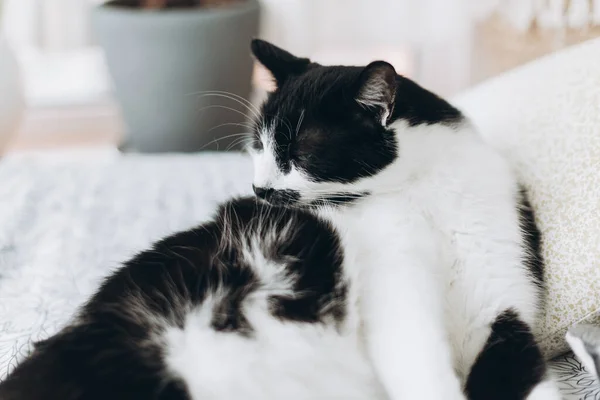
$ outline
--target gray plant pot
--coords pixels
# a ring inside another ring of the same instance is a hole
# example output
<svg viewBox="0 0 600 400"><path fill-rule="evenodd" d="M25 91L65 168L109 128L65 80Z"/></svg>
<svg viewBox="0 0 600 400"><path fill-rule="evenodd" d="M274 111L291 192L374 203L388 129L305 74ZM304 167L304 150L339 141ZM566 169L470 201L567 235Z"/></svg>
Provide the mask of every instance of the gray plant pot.
<svg viewBox="0 0 600 400"><path fill-rule="evenodd" d="M219 126L225 124L238 124L245 121L244 115L219 106L235 108L244 111L239 104L220 96L208 95L209 90L227 92L246 98L250 97L253 63L249 48L251 38L257 36L259 27L259 4L257 0L245 0L226 7L210 8L175 9L156 11L102 5L95 8L92 14L92 24L96 41L104 48L109 71L112 77L116 98L120 105L127 130L123 149L142 152L162 152L212 150L226 150L240 137L230 136L245 130L237 125Z"/></svg>

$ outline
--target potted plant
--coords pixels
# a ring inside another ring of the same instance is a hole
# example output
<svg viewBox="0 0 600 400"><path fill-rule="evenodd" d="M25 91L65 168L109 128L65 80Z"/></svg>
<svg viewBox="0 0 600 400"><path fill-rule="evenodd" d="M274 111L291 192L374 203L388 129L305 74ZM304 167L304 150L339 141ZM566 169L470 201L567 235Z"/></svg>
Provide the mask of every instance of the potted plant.
<svg viewBox="0 0 600 400"><path fill-rule="evenodd" d="M233 99L248 98L250 94L253 63L249 50L250 39L259 33L259 0L113 0L97 6L92 13L92 24L96 39L105 52L108 69L113 81L115 94L121 109L127 130L124 145L124 149L145 152L188 151L224 149L230 148L245 121L244 113L232 110L237 103L224 103Z"/></svg>
<svg viewBox="0 0 600 400"><path fill-rule="evenodd" d="M3 32L3 25L2 0L0 0L0 154L3 152L8 142L16 131L24 109L24 98L17 61L12 51L7 42Z"/></svg>

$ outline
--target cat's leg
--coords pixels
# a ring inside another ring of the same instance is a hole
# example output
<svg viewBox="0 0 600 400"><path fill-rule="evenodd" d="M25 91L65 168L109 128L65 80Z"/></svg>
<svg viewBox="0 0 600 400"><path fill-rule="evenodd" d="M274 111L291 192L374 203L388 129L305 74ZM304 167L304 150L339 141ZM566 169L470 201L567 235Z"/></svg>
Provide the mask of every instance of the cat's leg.
<svg viewBox="0 0 600 400"><path fill-rule="evenodd" d="M366 272L367 276L363 281L365 291L361 306L364 316L366 340L370 357L380 380L392 400L465 400L459 380L453 369L451 350L444 324L442 305L442 291L434 273L426 261L413 256L398 257L388 253L389 261L380 260L378 265Z"/></svg>
<svg viewBox="0 0 600 400"><path fill-rule="evenodd" d="M520 319L517 313L512 310L507 310L496 318L491 328L491 332L486 344L477 358L472 368L466 384L466 392L469 400L560 400L561 397L555 384L549 376L543 356L528 325Z"/></svg>

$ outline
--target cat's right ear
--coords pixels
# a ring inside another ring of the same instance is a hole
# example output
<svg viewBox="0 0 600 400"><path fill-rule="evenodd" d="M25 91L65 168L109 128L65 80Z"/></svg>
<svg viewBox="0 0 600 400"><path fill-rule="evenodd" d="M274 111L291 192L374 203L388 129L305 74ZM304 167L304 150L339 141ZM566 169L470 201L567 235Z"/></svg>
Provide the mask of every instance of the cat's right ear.
<svg viewBox="0 0 600 400"><path fill-rule="evenodd" d="M373 111L375 115L385 127L387 121L393 110L396 93L396 71L392 65L383 61L376 61L371 63L364 69L360 75L358 83L358 90L355 99L358 103L367 109Z"/></svg>
<svg viewBox="0 0 600 400"><path fill-rule="evenodd" d="M254 39L251 43L251 49L254 56L273 76L278 86L281 86L286 80L295 75L299 75L305 72L311 63L310 59L297 57L286 51L266 41L258 39Z"/></svg>

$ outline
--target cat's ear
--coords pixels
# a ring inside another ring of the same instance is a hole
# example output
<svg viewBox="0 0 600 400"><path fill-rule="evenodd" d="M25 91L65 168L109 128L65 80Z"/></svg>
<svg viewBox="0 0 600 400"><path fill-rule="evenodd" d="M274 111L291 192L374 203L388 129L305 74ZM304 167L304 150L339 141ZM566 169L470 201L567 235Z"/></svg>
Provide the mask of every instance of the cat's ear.
<svg viewBox="0 0 600 400"><path fill-rule="evenodd" d="M278 86L281 86L289 77L302 74L306 71L311 63L309 59L297 57L286 51L266 41L258 39L254 39L251 43L251 50L256 59L267 69L271 72Z"/></svg>
<svg viewBox="0 0 600 400"><path fill-rule="evenodd" d="M384 126L388 118L391 114L393 110L396 92L396 71L392 65L383 61L376 61L371 63L361 72L358 82L358 89L356 93L355 99L359 104L367 109L376 113L377 119L378 117Z"/></svg>

